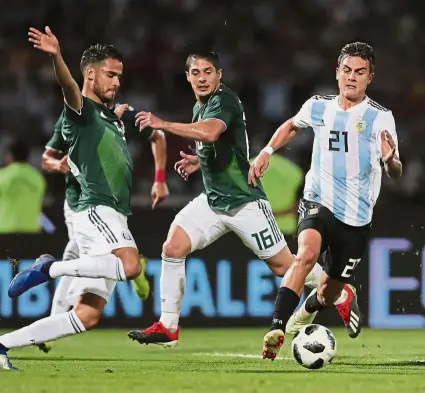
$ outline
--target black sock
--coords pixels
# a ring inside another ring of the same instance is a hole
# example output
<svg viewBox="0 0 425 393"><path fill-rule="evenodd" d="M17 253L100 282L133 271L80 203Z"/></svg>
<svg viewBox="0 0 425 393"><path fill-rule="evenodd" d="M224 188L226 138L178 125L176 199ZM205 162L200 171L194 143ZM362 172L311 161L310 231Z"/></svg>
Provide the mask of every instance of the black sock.
<svg viewBox="0 0 425 393"><path fill-rule="evenodd" d="M285 331L286 325L289 319L293 313L300 301L300 297L292 290L286 287L281 287L278 291L274 310L272 323L269 331L279 329Z"/></svg>
<svg viewBox="0 0 425 393"><path fill-rule="evenodd" d="M317 290L313 295L308 298L305 305L305 310L309 313L313 313L317 311L320 311L326 308L326 305L321 304L318 299L317 296Z"/></svg>
<svg viewBox="0 0 425 393"><path fill-rule="evenodd" d="M6 352L10 349L4 346L4 345L0 343L0 353L5 352Z"/></svg>

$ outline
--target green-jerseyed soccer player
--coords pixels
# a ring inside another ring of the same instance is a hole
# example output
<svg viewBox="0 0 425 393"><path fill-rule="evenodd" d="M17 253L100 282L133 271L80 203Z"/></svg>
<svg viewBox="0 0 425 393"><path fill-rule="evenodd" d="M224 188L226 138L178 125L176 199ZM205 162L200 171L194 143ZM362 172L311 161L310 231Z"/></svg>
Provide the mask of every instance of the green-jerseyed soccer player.
<svg viewBox="0 0 425 393"><path fill-rule="evenodd" d="M20 272L10 284L8 294L12 297L18 296L34 286L61 276L79 277L79 285L74 288L79 297L71 311L50 316L14 332L0 336L0 368L12 369L7 353L8 349L51 341L63 337L83 332L96 326L109 297L117 282L134 279L142 272L137 247L127 225L127 217L130 213L132 162L125 136L125 129L121 120L109 107L114 101L123 71L122 55L111 45L94 45L85 50L81 59L81 68L84 78L82 93L61 56L59 42L47 26L44 33L32 27L29 32L29 40L35 48L50 55L58 82L62 89L65 102L62 125L62 135L68 145L68 165L81 186L81 192L73 219L74 232L80 253L80 258L67 261L56 261L51 255L43 255L31 267ZM165 182L158 186L166 189Z"/></svg>
<svg viewBox="0 0 425 393"><path fill-rule="evenodd" d="M42 157L42 166L45 171L65 174L65 194L64 211L65 223L67 227L69 240L64 250L63 261L79 258L79 251L74 232L73 218L78 206L79 197L81 193L81 186L70 171L67 161L68 145L62 135L62 125L64 114L62 113L55 124L51 138L46 145L46 149ZM63 276L56 287L52 302L51 315L66 312L73 306L76 300L75 292L72 284L78 284L78 280L71 276ZM162 167L166 157L166 142L163 133L156 131L142 135L151 141L156 170ZM126 104L120 105L116 103L114 111L123 122L128 138L139 136L139 132L135 125L135 110ZM145 274L147 258L140 253L140 261L142 268L141 274L131 282L137 294L142 300L146 300L150 292L150 286ZM155 182L152 188L152 197L154 206L165 197ZM40 349L47 353L51 348L51 344L39 344Z"/></svg>
<svg viewBox="0 0 425 393"><path fill-rule="evenodd" d="M142 343L154 343L166 346L175 346L178 342L178 324L185 283L185 258L193 251L203 249L231 230L260 258L264 260L276 275L281 276L290 268L293 257L273 216L271 206L260 184L256 187L248 183L249 159L249 147L244 109L238 95L221 82L222 72L220 68L218 56L212 52L195 52L188 56L186 64L186 76L194 92L196 100L193 110L192 123L186 124L167 122L150 113L142 112L137 115L137 122L141 130L148 126L196 141L196 156L181 153L183 159L176 163L176 169L185 179L199 168L202 172L204 191L177 214L162 249L161 298L161 315L160 320L144 331L133 331L129 333L130 337Z"/></svg>

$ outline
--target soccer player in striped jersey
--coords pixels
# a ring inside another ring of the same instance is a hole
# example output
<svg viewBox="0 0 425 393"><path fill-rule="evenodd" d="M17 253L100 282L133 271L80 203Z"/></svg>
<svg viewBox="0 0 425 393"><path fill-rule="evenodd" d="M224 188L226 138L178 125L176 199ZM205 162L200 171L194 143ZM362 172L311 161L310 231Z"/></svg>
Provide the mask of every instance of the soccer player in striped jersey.
<svg viewBox="0 0 425 393"><path fill-rule="evenodd" d="M301 201L298 231L298 252L290 270L283 280L278 292L272 325L264 340L263 357L273 359L283 343L285 333L294 334L303 326L312 322L318 312L339 298L343 287L351 278L367 247L371 225L373 209L380 191L382 171L381 162L388 176L396 178L402 175L402 165L399 159L397 138L394 119L392 113L368 97L365 92L374 75L374 53L372 47L365 43L356 42L344 46L338 59L336 73L339 89L339 96L314 96L306 101L296 116L282 124L250 168L249 181L255 184L257 178L261 177L268 166L271 154L288 143L296 134L299 129L310 127L314 130L314 139L311 168L307 174L303 200ZM294 313L300 299L306 275L311 271L320 254L326 250L328 254L318 289L312 292L298 311ZM356 334L361 323L359 311L350 307L346 312L344 323L349 333Z"/></svg>

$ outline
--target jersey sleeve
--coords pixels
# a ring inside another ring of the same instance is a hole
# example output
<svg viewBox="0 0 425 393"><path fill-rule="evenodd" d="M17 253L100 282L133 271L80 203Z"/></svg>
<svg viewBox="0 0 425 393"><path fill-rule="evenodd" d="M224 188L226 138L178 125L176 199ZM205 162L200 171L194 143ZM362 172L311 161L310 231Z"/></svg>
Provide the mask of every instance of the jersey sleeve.
<svg viewBox="0 0 425 393"><path fill-rule="evenodd" d="M65 141L62 135L62 134L63 112L55 124L53 131L53 133L50 139L46 144L46 148L50 148L54 150L64 154L66 153L68 149L68 145Z"/></svg>
<svg viewBox="0 0 425 393"><path fill-rule="evenodd" d="M305 102L297 114L293 117L292 121L294 125L298 128L304 128L311 127L312 125L312 102L313 98L311 98Z"/></svg>
<svg viewBox="0 0 425 393"><path fill-rule="evenodd" d="M79 111L77 111L69 106L65 101L64 104L64 118L69 122L76 124L80 124L85 123L90 120L90 119L93 114L94 109L93 104L90 99L82 95L81 107Z"/></svg>
<svg viewBox="0 0 425 393"><path fill-rule="evenodd" d="M382 158L381 132L388 131L392 138L395 144L396 150L396 155L400 158L399 152L398 141L398 137L397 137L395 121L393 115L391 111L383 112L375 124L376 146L377 150Z"/></svg>
<svg viewBox="0 0 425 393"><path fill-rule="evenodd" d="M141 132L140 132L138 127L135 124L137 111L132 107L130 106L128 110L124 112L121 118L125 128L125 132L127 136L131 137L140 136L144 139L149 140L151 139L154 132L153 128L148 127Z"/></svg>
<svg viewBox="0 0 425 393"><path fill-rule="evenodd" d="M233 98L227 97L223 95L218 94L212 98L205 110L202 116L202 120L212 119L216 119L221 121L225 124L226 130L230 124L238 109L233 101Z"/></svg>

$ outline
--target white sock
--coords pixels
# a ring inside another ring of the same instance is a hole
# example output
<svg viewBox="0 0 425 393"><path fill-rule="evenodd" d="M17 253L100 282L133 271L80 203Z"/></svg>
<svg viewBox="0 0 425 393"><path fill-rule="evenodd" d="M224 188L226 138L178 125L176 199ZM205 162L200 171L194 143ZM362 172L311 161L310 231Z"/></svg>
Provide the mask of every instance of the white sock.
<svg viewBox="0 0 425 393"><path fill-rule="evenodd" d="M55 290L54 296L52 301L51 314L52 315L63 313L69 311L70 306L68 303L67 298L68 290L74 277L68 276L62 276ZM68 242L63 255L63 261L73 260L79 258L79 249L75 239L70 239Z"/></svg>
<svg viewBox="0 0 425 393"><path fill-rule="evenodd" d="M69 288L71 284L75 277L67 276L62 276L55 290L52 302L51 312L50 315L60 314L69 311L70 305L67 300L67 296Z"/></svg>
<svg viewBox="0 0 425 393"><path fill-rule="evenodd" d="M162 266L160 282L161 302L161 314L160 321L165 327L171 331L175 331L178 326L182 300L185 290L185 258L174 258L168 257L162 254Z"/></svg>
<svg viewBox="0 0 425 393"><path fill-rule="evenodd" d="M8 349L39 344L55 340L59 338L84 332L86 329L75 312L72 310L68 312L47 317L37 321L32 324L10 333L0 336L0 343Z"/></svg>
<svg viewBox="0 0 425 393"><path fill-rule="evenodd" d="M334 303L335 306L343 303L347 300L348 296L348 292L344 289L343 289L340 296Z"/></svg>
<svg viewBox="0 0 425 393"><path fill-rule="evenodd" d="M112 254L108 254L101 256L89 256L85 255L77 259L63 262L63 261L53 263L50 268L49 273L52 278L56 278L62 276L85 277L92 278L105 278L120 281L126 281L126 277L123 264L121 259Z"/></svg>
<svg viewBox="0 0 425 393"><path fill-rule="evenodd" d="M321 265L316 262L316 263L311 271L307 276L305 282L305 286L306 286L311 289L317 288L320 282L320 279L323 272L323 269Z"/></svg>

